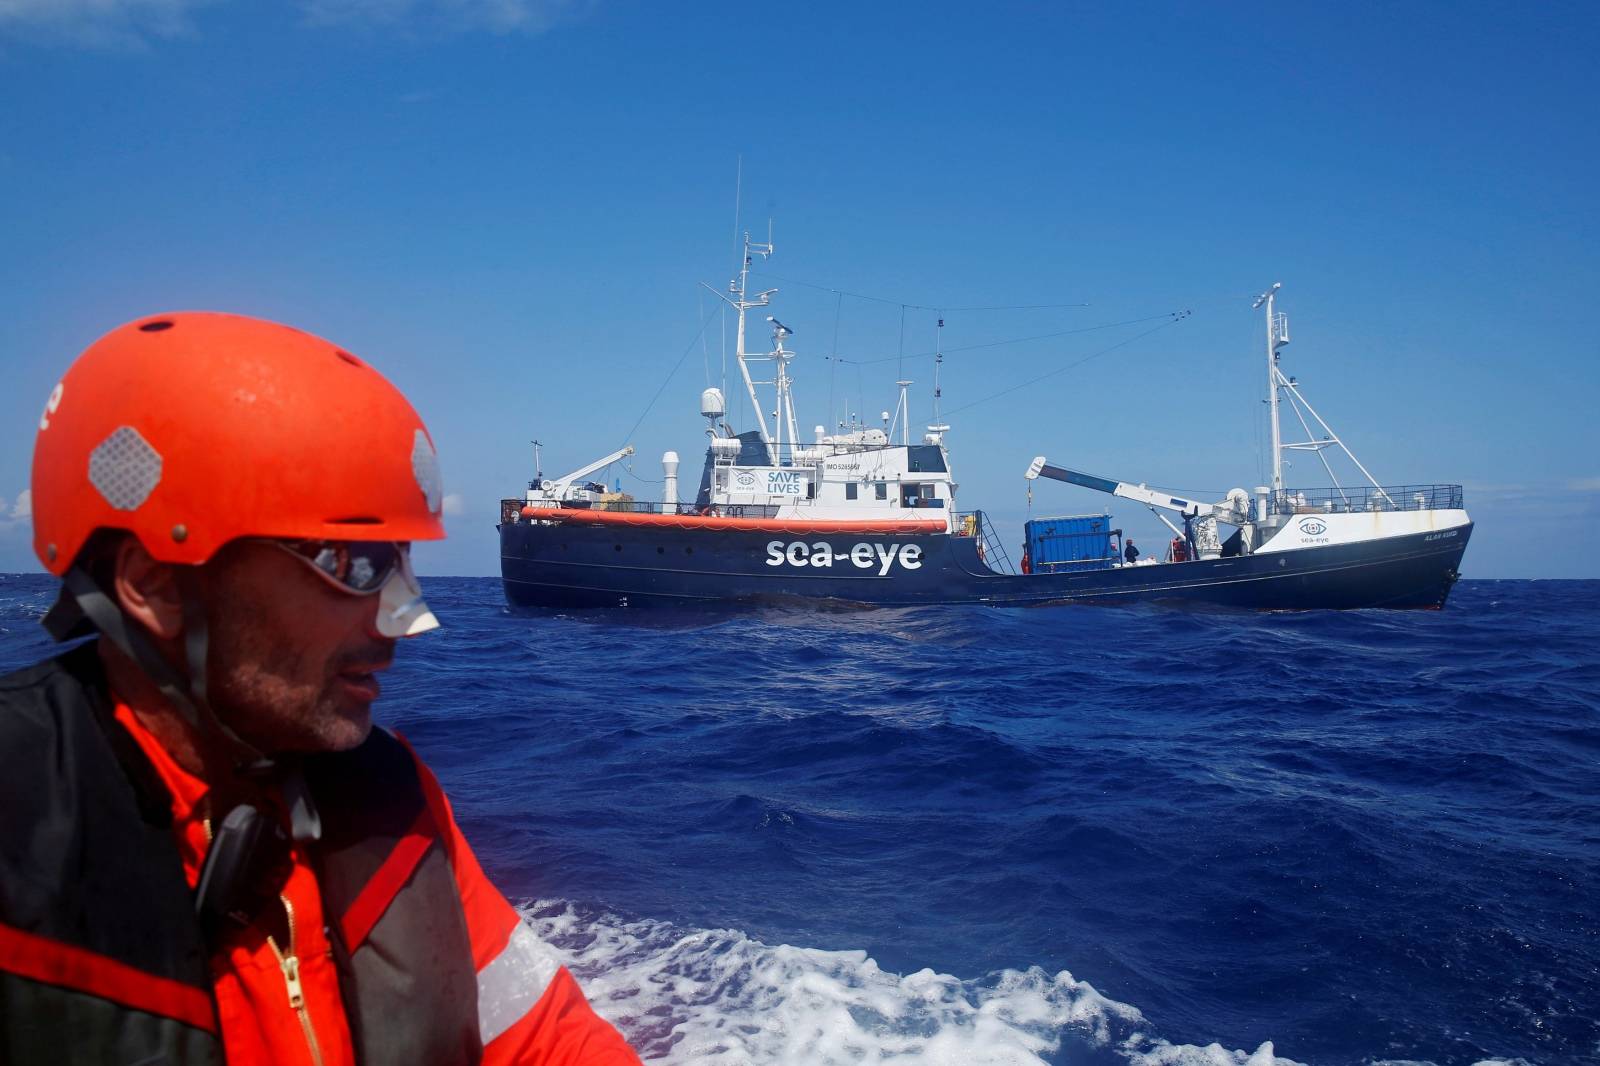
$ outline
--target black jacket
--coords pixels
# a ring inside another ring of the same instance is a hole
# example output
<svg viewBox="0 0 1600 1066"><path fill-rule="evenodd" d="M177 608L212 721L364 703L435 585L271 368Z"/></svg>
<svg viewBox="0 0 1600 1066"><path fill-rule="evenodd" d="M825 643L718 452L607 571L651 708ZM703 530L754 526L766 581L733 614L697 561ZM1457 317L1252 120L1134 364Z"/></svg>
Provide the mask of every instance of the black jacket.
<svg viewBox="0 0 1600 1066"><path fill-rule="evenodd" d="M46 663L0 679L0 1063L222 1063L223 1057L207 958L171 826L170 798L133 738L116 722L93 641ZM351 1033L360 1062L474 1063L480 1056L476 984L466 926L449 859L412 755L394 736L375 728L366 743L352 751L309 758L304 770L322 817L323 834L310 850L329 924ZM395 846L419 829L431 839L424 852Z"/></svg>

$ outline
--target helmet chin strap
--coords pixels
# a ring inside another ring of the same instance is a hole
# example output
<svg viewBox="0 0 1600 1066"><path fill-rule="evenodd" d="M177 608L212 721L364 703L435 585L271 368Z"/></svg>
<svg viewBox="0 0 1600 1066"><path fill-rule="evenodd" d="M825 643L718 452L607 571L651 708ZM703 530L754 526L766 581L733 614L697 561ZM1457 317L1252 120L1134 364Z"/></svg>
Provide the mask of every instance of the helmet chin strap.
<svg viewBox="0 0 1600 1066"><path fill-rule="evenodd" d="M320 818L305 783L298 760L283 760L267 755L241 737L217 716L207 696L209 634L203 605L191 568L178 568L177 577L182 600L187 678L179 674L162 656L142 626L132 623L120 606L81 568L73 565L63 576L62 596L41 621L58 642L88 633L85 621L132 660L201 737L220 737L241 777L278 776L289 811L294 839L304 842L321 838Z"/></svg>

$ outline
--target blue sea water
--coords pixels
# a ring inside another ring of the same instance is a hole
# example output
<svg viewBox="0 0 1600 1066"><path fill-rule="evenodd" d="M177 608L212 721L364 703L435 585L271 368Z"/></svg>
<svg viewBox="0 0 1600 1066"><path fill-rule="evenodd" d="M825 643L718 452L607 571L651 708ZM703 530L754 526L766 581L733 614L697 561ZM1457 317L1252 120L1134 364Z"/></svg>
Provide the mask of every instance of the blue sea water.
<svg viewBox="0 0 1600 1066"><path fill-rule="evenodd" d="M1600 582L1462 581L1445 611L1270 614L1141 607L1002 610L972 607L817 612L789 607L722 613L512 613L493 579L429 579L425 590L446 628L406 645L385 683L378 718L405 733L439 774L488 872L566 957L596 1003L650 1059L667 1062L1243 1064L1515 1061L1557 1065L1600 1060ZM52 593L47 578L0 576L0 669L26 664L49 651L37 621Z"/></svg>

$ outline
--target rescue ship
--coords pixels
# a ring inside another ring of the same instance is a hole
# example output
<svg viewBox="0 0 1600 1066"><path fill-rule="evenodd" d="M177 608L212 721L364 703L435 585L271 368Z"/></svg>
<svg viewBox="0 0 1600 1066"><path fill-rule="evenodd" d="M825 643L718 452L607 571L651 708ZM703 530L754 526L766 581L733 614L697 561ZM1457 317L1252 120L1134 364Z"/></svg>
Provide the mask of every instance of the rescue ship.
<svg viewBox="0 0 1600 1066"><path fill-rule="evenodd" d="M751 265L774 249L745 235L743 266L722 297L737 312L736 361L756 424L739 432L731 426L722 390L704 389L700 406L709 439L693 501L678 502L678 455L663 455L663 501L639 502L588 477L634 452L631 445L558 478L534 477L524 496L502 500L499 528L504 594L513 606L548 608L674 607L793 600L883 606L973 603L1012 606L1176 600L1258 609L1441 608L1449 598L1472 528L1459 485L1381 485L1370 475L1280 368L1281 348L1289 341L1287 317L1275 308L1278 284L1255 301L1264 310L1273 467L1272 485L1230 490L1222 501L1198 500L1075 470L1035 457L1025 472L1030 485L1042 476L1148 506L1174 533L1163 559L1134 558L1108 513L1028 520L1019 565L1013 565L983 510L958 510L945 424L936 423L912 441L907 382L901 381L894 417L881 428L854 423L801 441L794 406L787 327L769 314L773 347L765 353L746 351L746 313L768 307L775 289L748 296ZM1283 482L1284 454L1294 451L1316 452L1332 486L1291 490ZM1340 448L1365 481L1341 486L1324 452ZM1278 416L1288 406L1308 439L1284 442ZM757 387L769 385L773 402L763 403Z"/></svg>

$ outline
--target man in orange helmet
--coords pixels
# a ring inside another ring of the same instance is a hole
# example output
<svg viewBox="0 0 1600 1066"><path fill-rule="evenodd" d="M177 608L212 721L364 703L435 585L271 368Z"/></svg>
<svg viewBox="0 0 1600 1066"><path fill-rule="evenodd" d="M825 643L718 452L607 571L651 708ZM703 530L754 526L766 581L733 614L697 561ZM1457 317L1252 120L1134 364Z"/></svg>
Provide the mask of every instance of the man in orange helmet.
<svg viewBox="0 0 1600 1066"><path fill-rule="evenodd" d="M35 551L63 588L45 623L57 638L99 637L0 683L0 1062L239 1063L637 1063L621 1035L592 1011L572 977L483 875L431 773L400 738L373 726L369 711L398 640L436 627L408 563L410 541L443 538L438 464L430 435L406 399L369 365L326 341L284 326L228 314L178 313L127 324L88 348L51 394L40 421L33 466Z"/></svg>

